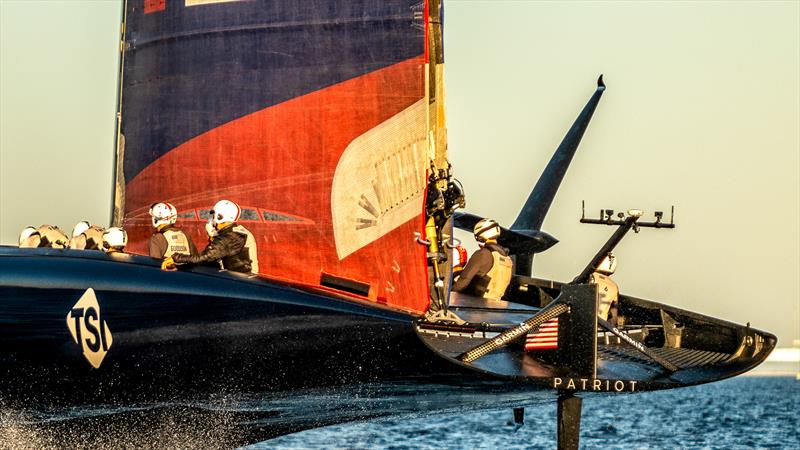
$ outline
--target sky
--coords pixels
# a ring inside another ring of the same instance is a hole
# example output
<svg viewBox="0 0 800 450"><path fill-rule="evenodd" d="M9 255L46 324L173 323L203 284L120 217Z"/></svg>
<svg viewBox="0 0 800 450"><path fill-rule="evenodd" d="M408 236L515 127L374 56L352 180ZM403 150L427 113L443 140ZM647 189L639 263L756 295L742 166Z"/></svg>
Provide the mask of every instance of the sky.
<svg viewBox="0 0 800 450"><path fill-rule="evenodd" d="M510 226L558 143L593 92L598 75L603 73L607 88L542 228L561 242L535 259L534 276L559 280L572 280L614 230L610 227L579 224L582 199L591 217L601 209L643 209L650 218L653 211L676 208L674 230L645 229L627 237L616 250L619 262L616 278L622 292L773 332L784 347L800 337L800 2L620 2L466 1L445 1L445 46L448 138L451 163L467 194L467 210ZM68 230L80 219L108 225L111 207L120 12L120 1L34 1L0 0L0 244L14 244L22 227L50 222ZM458 235L470 243L470 234Z"/></svg>

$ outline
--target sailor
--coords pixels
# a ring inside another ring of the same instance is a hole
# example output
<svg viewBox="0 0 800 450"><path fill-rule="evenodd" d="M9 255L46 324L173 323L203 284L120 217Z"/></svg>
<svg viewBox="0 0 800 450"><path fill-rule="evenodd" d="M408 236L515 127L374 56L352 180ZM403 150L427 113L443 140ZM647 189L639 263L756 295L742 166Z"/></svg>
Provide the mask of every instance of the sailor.
<svg viewBox="0 0 800 450"><path fill-rule="evenodd" d="M123 253L127 242L127 234L124 229L117 227L111 227L104 232L102 237L103 249L106 253L112 254L113 253Z"/></svg>
<svg viewBox="0 0 800 450"><path fill-rule="evenodd" d="M618 286L610 277L615 271L617 263L616 257L610 252L600 263L590 277L590 283L597 285L599 295L598 310L598 316L604 320L608 320L616 326L618 309L617 307L619 290Z"/></svg>
<svg viewBox="0 0 800 450"><path fill-rule="evenodd" d="M207 245L211 244L218 233L212 222L211 218L209 218L204 227L208 238ZM206 264L210 266L215 266L222 270L223 268L221 259L216 261L211 261Z"/></svg>
<svg viewBox="0 0 800 450"><path fill-rule="evenodd" d="M28 226L21 231L19 238L19 248L35 248L40 246L41 238L36 227Z"/></svg>
<svg viewBox="0 0 800 450"><path fill-rule="evenodd" d="M33 233L28 233L28 241L23 243L22 234L20 237L20 246L33 247L67 248L69 241L68 237L62 230L55 226L45 224L37 228L35 233L39 238L37 244ZM29 227L22 231L24 233L28 232Z"/></svg>
<svg viewBox="0 0 800 450"><path fill-rule="evenodd" d="M81 221L76 224L72 232L72 237L69 242L69 249L101 250L102 244L102 237L104 230L100 227L95 225L91 225L86 221Z"/></svg>
<svg viewBox="0 0 800 450"><path fill-rule="evenodd" d="M162 259L170 256L176 253L187 253L191 255L196 255L197 251L189 235L188 235L174 225L177 219L177 209L171 203L165 202L160 202L152 205L149 211L152 220L152 224L156 231L151 237L149 243L149 255L154 258Z"/></svg>
<svg viewBox="0 0 800 450"><path fill-rule="evenodd" d="M240 207L234 202L227 200L219 200L211 212L211 223L216 234L210 237L210 242L200 255L189 255L181 253L177 253L165 259L161 266L165 270L172 270L176 265L187 264L194 265L218 261L223 269L231 271L246 273L258 273L257 249L255 239L250 231L237 223L241 213Z"/></svg>
<svg viewBox="0 0 800 450"><path fill-rule="evenodd" d="M504 294L511 280L513 269L513 264L507 249L496 243L501 231L497 222L491 219L483 219L474 226L474 235L481 248L470 258L453 287L453 291L471 293L487 299L499 300Z"/></svg>

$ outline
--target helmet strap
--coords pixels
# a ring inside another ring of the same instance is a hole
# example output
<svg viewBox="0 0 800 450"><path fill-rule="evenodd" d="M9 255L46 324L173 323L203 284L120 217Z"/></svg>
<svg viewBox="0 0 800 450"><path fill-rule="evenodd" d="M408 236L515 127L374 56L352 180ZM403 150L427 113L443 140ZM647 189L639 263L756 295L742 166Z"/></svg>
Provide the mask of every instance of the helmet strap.
<svg viewBox="0 0 800 450"><path fill-rule="evenodd" d="M221 231L221 230L230 226L233 225L233 222L222 222L220 223L216 223L214 226L217 231Z"/></svg>

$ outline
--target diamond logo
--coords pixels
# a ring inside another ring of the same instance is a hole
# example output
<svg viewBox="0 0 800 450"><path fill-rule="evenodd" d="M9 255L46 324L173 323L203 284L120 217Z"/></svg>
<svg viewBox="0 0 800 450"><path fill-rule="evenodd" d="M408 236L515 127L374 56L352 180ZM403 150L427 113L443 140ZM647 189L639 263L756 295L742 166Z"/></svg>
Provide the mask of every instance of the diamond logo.
<svg viewBox="0 0 800 450"><path fill-rule="evenodd" d="M67 326L75 343L81 346L84 357L95 368L99 368L110 348L113 341L110 330L101 315L100 307L93 289L89 287L67 314L66 319Z"/></svg>

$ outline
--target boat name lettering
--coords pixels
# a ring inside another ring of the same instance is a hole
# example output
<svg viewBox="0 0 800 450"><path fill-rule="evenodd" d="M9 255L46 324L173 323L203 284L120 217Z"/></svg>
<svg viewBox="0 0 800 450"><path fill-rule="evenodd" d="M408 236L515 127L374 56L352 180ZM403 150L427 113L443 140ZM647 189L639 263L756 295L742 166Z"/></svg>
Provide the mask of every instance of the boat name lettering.
<svg viewBox="0 0 800 450"><path fill-rule="evenodd" d="M555 377L553 380L553 388L573 390L614 392L635 392L637 381L631 380L606 380L590 378L565 378Z"/></svg>

